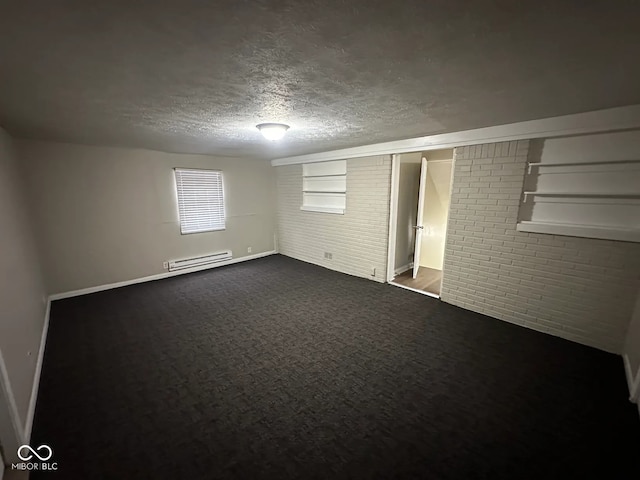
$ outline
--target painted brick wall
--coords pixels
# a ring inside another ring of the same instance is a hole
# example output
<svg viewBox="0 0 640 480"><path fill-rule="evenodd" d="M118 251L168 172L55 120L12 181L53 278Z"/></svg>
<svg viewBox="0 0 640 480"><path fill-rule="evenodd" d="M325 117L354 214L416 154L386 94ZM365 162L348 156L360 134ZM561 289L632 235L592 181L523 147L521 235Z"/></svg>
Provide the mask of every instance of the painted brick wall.
<svg viewBox="0 0 640 480"><path fill-rule="evenodd" d="M280 253L307 262L319 265L345 273L384 282L386 277L391 160L389 155L352 159L347 160L347 190L345 215L340 215L302 211L302 165L277 166L278 202L278 248ZM332 253L332 259L324 259L324 252ZM375 276L370 275L375 267Z"/></svg>
<svg viewBox="0 0 640 480"><path fill-rule="evenodd" d="M640 260L640 244L614 241L521 232L516 231L516 227L529 146L529 141L516 141L456 148L455 153L455 168L445 256L442 301L497 318L616 353L621 352L639 284Z"/></svg>

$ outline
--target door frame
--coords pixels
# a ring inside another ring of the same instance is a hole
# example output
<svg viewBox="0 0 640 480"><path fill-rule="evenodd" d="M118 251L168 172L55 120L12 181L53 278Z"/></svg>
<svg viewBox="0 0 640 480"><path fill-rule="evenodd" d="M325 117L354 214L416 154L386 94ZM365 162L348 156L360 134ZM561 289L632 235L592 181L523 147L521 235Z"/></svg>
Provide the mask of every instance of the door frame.
<svg viewBox="0 0 640 480"><path fill-rule="evenodd" d="M25 437L24 433L13 394L2 352L0 352L0 443L3 449L2 456L5 466L18 461L17 452L20 446L27 443Z"/></svg>
<svg viewBox="0 0 640 480"><path fill-rule="evenodd" d="M447 214L445 222L444 239L444 246L443 259L442 274L440 284L440 299L442 295L445 275L446 264L445 261L447 255L446 254L448 231L448 227L451 211L451 201L453 194L453 188L455 172L456 154L456 147L453 150L453 157L451 161L451 173L450 177L449 198L449 204L447 210Z"/></svg>
<svg viewBox="0 0 640 480"><path fill-rule="evenodd" d="M391 174L389 218L389 229L386 276L386 282L390 283L395 276L395 258L396 242L397 226L398 204L400 173L400 162L397 154L392 154L391 159Z"/></svg>

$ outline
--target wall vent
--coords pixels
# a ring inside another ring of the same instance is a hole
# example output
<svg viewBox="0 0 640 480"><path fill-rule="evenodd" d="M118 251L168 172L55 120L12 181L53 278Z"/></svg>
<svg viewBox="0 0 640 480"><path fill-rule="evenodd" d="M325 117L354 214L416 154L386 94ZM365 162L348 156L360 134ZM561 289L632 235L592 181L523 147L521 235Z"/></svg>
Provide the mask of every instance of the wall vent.
<svg viewBox="0 0 640 480"><path fill-rule="evenodd" d="M174 271L189 268L198 267L230 260L233 258L231 249L207 255L178 260L169 261L169 271Z"/></svg>

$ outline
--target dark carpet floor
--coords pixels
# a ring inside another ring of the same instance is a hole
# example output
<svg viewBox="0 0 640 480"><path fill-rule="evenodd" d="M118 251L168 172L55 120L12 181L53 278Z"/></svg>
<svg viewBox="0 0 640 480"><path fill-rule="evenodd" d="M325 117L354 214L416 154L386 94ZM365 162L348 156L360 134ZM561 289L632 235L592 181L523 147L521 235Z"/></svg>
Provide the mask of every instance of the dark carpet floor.
<svg viewBox="0 0 640 480"><path fill-rule="evenodd" d="M278 255L236 265L54 302L31 445L49 444L60 471L30 475L32 479L342 479L517 479L640 478L640 421L634 405L630 404L620 357L460 309L414 292L337 273Z"/></svg>

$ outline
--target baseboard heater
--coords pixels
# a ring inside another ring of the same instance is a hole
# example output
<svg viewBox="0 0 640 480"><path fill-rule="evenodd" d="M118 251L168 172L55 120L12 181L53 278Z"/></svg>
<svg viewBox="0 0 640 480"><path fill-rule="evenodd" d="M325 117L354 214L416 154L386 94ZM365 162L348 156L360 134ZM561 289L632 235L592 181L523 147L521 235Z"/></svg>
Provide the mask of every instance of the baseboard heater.
<svg viewBox="0 0 640 480"><path fill-rule="evenodd" d="M178 260L168 261L168 267L169 271L174 271L189 268L198 267L230 260L233 258L231 249L207 255Z"/></svg>

